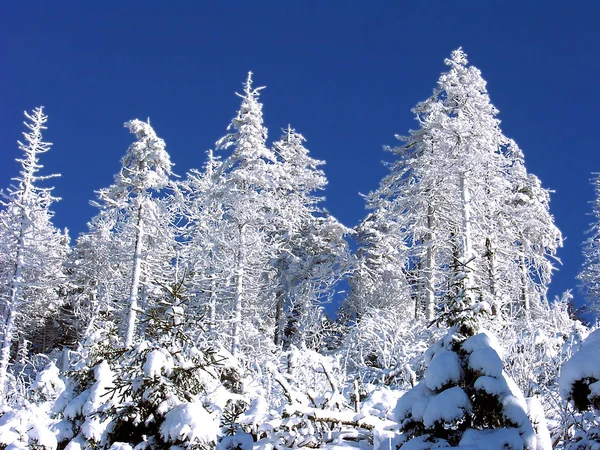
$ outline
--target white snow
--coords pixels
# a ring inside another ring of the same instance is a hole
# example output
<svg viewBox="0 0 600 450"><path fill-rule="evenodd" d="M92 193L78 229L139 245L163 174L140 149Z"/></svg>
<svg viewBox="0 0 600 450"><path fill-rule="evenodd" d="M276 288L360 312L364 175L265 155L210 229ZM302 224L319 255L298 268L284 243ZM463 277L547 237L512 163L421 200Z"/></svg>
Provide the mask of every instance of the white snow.
<svg viewBox="0 0 600 450"><path fill-rule="evenodd" d="M160 433L164 440L174 442L180 440L203 445L208 445L216 442L217 436L219 432L219 422L211 416L201 403L196 402L192 403L184 403L174 408L166 414L164 421L160 427Z"/></svg>
<svg viewBox="0 0 600 450"><path fill-rule="evenodd" d="M500 428L492 430L477 430L469 429L465 431L459 445L461 446L470 446L474 449L481 450L503 450L507 449L516 450L524 450L523 442L518 429L512 428Z"/></svg>
<svg viewBox="0 0 600 450"><path fill-rule="evenodd" d="M394 410L394 416L397 422L403 423L401 422L410 416L414 416L414 407L417 402L424 399L426 400L434 394L423 382L421 382L407 392L399 399L395 409ZM426 404L425 405L417 416L422 417Z"/></svg>
<svg viewBox="0 0 600 450"><path fill-rule="evenodd" d="M501 360L503 356L502 348L495 336L486 330L481 330L479 333L465 340L462 344L462 349L469 353L471 353L479 349L483 349L490 348L494 349Z"/></svg>
<svg viewBox="0 0 600 450"><path fill-rule="evenodd" d="M429 389L435 390L440 389L451 382L457 382L461 379L462 371L460 361L457 354L451 351L441 350L436 353L425 372L425 383Z"/></svg>
<svg viewBox="0 0 600 450"><path fill-rule="evenodd" d="M537 397L531 397L526 399L526 402L528 410L527 412L535 431L537 444L536 446L536 450L552 450L552 441L546 420L542 404Z"/></svg>
<svg viewBox="0 0 600 450"><path fill-rule="evenodd" d="M143 367L144 376L151 378L157 378L164 374L169 376L173 368L173 359L161 349L156 349L149 352L146 357Z"/></svg>
<svg viewBox="0 0 600 450"><path fill-rule="evenodd" d="M436 422L451 422L459 419L463 417L465 412L469 412L472 408L469 398L462 388L455 386L444 391L430 399L423 416L423 423L428 428L433 427Z"/></svg>
<svg viewBox="0 0 600 450"><path fill-rule="evenodd" d="M480 348L473 351L469 357L469 368L470 368L484 375L495 377L499 377L502 375L503 365L502 361L495 350L489 347L487 348Z"/></svg>
<svg viewBox="0 0 600 450"><path fill-rule="evenodd" d="M232 436L225 436L217 446L217 450L252 450L254 443L253 439L251 435L246 433L238 433Z"/></svg>

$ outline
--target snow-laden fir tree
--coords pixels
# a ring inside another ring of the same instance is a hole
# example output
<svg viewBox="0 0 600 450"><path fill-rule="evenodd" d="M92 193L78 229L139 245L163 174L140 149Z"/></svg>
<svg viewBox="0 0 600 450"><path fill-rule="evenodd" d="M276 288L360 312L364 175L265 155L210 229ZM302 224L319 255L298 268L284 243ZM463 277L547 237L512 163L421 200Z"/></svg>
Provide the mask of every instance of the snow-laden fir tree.
<svg viewBox="0 0 600 450"><path fill-rule="evenodd" d="M68 251L68 235L52 225L53 213L50 208L53 202L59 200L51 194L52 188L39 186L43 181L56 175L41 175L40 171L43 167L39 161L40 156L50 149L51 144L43 141L42 133L46 128L47 117L40 106L30 113L25 112L27 132L23 133L25 141L17 143L24 156L17 160L21 166L20 174L14 179L15 183L2 194L0 202L0 294L2 317L1 329L2 337L0 352L0 392L5 400L8 367L11 361L11 349L15 340L31 339L32 333L39 329L52 314L57 314L60 301L59 288L65 278L62 265Z"/></svg>
<svg viewBox="0 0 600 450"><path fill-rule="evenodd" d="M583 267L578 276L580 283L580 289L586 300L586 310L597 314L600 310L600 174L596 173L592 180L596 197L592 202L592 214L594 221L587 232L588 236L583 245L583 252L584 260Z"/></svg>
<svg viewBox="0 0 600 450"><path fill-rule="evenodd" d="M401 238L401 233L393 229L397 224L388 220L381 211L373 211L356 227L355 238L359 246L356 251L356 261L350 278L351 292L349 297L344 303L341 313L348 319L358 322L362 316L373 309L386 310L400 309L405 317L412 319L418 314L419 280L409 283L409 278L419 270L415 268L411 271L406 271L405 262L407 249Z"/></svg>
<svg viewBox="0 0 600 450"><path fill-rule="evenodd" d="M151 260L154 256L162 260L162 268L168 265L174 256L170 248L173 238L168 225L168 215L165 211L165 204L156 196L160 190L169 186L172 165L163 140L157 136L150 124L136 119L125 123L125 127L138 139L131 144L122 160L122 168L115 177L114 185L98 191L98 201L93 203L100 208L100 217L92 222L92 226L97 225L100 229L91 229L92 233L100 233L110 230L108 239L104 241L114 245L114 240L118 240L118 245L127 254L104 254L120 265L126 260L128 280L125 285L127 290L119 292L121 307L126 312L121 319L124 344L129 347L133 344L136 334L137 315L139 310L143 311L148 285L152 281ZM94 295L105 295L107 292L98 292ZM126 291L127 299L123 298Z"/></svg>
<svg viewBox="0 0 600 450"><path fill-rule="evenodd" d="M459 48L446 61L450 71L442 74L432 96L415 107L414 111L420 126L407 137L398 137L406 143L391 150L399 157L377 190L368 197L368 206L381 214L394 225L389 227L408 248L404 266L419 295L419 309L423 309L428 320L434 319L434 310L449 296L453 277L466 267L467 283L479 286L477 295L494 306L495 311L510 311L513 303L520 302L512 311L529 310L532 303L543 303L552 268L549 262L562 240L548 211L548 191L539 186L539 180L527 174L523 165L521 151L501 131L496 109L490 102L485 82L477 68L467 65L466 54Z"/></svg>
<svg viewBox="0 0 600 450"><path fill-rule="evenodd" d="M323 190L327 182L325 175L319 167L325 163L309 156L309 152L304 146L305 138L288 125L280 140L272 145L278 159L275 168L277 176L277 187L274 193L279 198L279 209L276 216L277 224L276 233L273 237L277 246L277 257L273 263L276 268L276 325L274 339L276 345L283 344L286 348L291 342L301 348L311 341L312 347L319 341L323 316L321 303L329 299L334 285L347 272L349 257L348 246L344 237L347 229L318 204L324 199L315 195L317 191Z"/></svg>
<svg viewBox="0 0 600 450"><path fill-rule="evenodd" d="M525 398L519 388L504 370L503 351L495 337L482 328L483 317L491 312L487 302L477 301L477 288L467 276L468 264L464 264L453 281L455 285L450 291L451 295L444 321L449 327L448 333L426 351L427 367L420 382L400 398L395 410L401 433L398 440L400 450L425 450L448 447L481 450L506 448L529 450L548 450L552 448L544 415L537 401ZM468 251L468 247L463 247L461 258Z"/></svg>
<svg viewBox="0 0 600 450"><path fill-rule="evenodd" d="M235 355L267 355L266 350L282 343L285 334L293 333L303 341L317 332L323 316L319 302L329 294L331 286L340 278L347 255L347 245L343 237L346 229L320 208L315 192L323 188L326 181L320 168L321 162L311 158L303 144L304 138L289 127L271 149L266 145L267 131L263 123L262 104L258 101L261 88L253 88L250 73L244 87L240 109L228 128L229 133L216 143L217 151L231 151L221 162L207 165L206 174L191 180L190 191L197 189L204 192L193 199L196 217L189 217L195 239L205 240L192 245L206 248L214 263L205 268L204 279L213 287L207 287L208 292L218 291L221 298L219 312L214 313L214 295L208 309L222 327L218 334L230 337L228 346Z"/></svg>
<svg viewBox="0 0 600 450"><path fill-rule="evenodd" d="M274 190L275 183L271 168L276 160L275 154L266 146L267 130L263 125L262 106L258 99L261 88L253 88L250 72L242 94L238 94L242 99L242 104L236 116L228 127L229 133L216 143L217 150L231 150L214 175L217 181L212 189L212 195L216 197L222 206L223 215L219 225L229 247L226 253L229 275L233 289L229 311L229 335L231 339L229 347L234 355L239 355L243 348L261 351L268 344L263 335L272 333L273 323L270 312L273 308L272 292L269 287L273 274L268 264L275 250L268 240L268 232L274 228L269 219L270 211L277 210L269 193Z"/></svg>

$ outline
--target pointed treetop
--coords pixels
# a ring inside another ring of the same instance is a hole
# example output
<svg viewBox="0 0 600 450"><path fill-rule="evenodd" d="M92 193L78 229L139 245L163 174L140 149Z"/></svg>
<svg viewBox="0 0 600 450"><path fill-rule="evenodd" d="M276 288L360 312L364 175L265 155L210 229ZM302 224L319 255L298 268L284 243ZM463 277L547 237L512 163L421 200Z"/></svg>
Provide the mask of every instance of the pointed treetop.
<svg viewBox="0 0 600 450"><path fill-rule="evenodd" d="M169 178L172 174L172 165L169 154L166 151L166 145L163 139L158 137L148 121L144 122L137 119L125 122L124 126L132 132L138 140L130 145L126 154L122 160L123 168L118 177L118 182L128 185L135 186L141 189L160 189L166 186L169 182Z"/></svg>
<svg viewBox="0 0 600 450"><path fill-rule="evenodd" d="M451 59L446 59L445 62L447 65L452 66L459 65L466 66L468 62L466 53L463 51L462 47L459 47L459 48L453 51L451 55Z"/></svg>
<svg viewBox="0 0 600 450"><path fill-rule="evenodd" d="M236 93L239 97L244 98L254 99L259 96L260 91L266 87L263 86L255 88L252 88L252 82L253 82L252 78L253 72L249 71L246 81L243 83L244 89L244 95Z"/></svg>

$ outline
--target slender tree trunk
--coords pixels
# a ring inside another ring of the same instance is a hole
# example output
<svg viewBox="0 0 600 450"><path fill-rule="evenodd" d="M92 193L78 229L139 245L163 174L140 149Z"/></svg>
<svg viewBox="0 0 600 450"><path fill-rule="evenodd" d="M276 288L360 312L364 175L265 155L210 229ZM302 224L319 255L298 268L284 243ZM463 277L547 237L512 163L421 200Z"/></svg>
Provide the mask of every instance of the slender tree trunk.
<svg viewBox="0 0 600 450"><path fill-rule="evenodd" d="M461 254L463 267L462 268L465 272L464 287L467 294L474 286L473 271L470 265L473 256L472 245L471 222L471 200L465 173L461 171L460 176L460 185L462 205L462 219Z"/></svg>
<svg viewBox="0 0 600 450"><path fill-rule="evenodd" d="M490 294L492 298L493 304L492 306L493 310L496 310L497 296L497 273L496 254L496 250L490 238L486 238L486 254L488 261L488 268L489 284Z"/></svg>
<svg viewBox="0 0 600 450"><path fill-rule="evenodd" d="M7 373L10 360L10 351L15 332L15 324L17 313L19 309L19 297L22 280L22 275L24 264L24 259L26 220L23 212L17 243L17 250L15 270L13 276L10 281L10 297L4 309L3 318L3 330L2 345L0 351L0 392L2 395L1 401L3 402L5 398L5 392Z"/></svg>
<svg viewBox="0 0 600 450"><path fill-rule="evenodd" d="M133 268L129 299L129 309L125 343L126 347L131 347L133 343L135 331L138 305L137 300L140 281L144 230L143 229L143 200L138 209L138 214L136 226L136 239L133 264Z"/></svg>
<svg viewBox="0 0 600 450"><path fill-rule="evenodd" d="M430 204L428 210L427 222L429 231L427 238L426 259L424 272L425 278L425 306L426 320L431 322L434 318L435 299L434 292L434 282L433 278L434 274L434 253L433 242L434 238L433 225L433 210Z"/></svg>
<svg viewBox="0 0 600 450"><path fill-rule="evenodd" d="M285 297L282 289L278 289L276 293L276 307L275 322L274 345L279 346L282 342L283 333L286 321L284 315L284 307Z"/></svg>
<svg viewBox="0 0 600 450"><path fill-rule="evenodd" d="M210 276L211 281L210 282L209 310L209 333L214 336L216 332L216 304L217 300L216 285L216 276L213 272Z"/></svg>
<svg viewBox="0 0 600 450"><path fill-rule="evenodd" d="M239 227L239 245L236 268L236 289L234 301L234 312L232 336L232 355L237 356L240 349L240 332L242 317L242 304L244 297L245 256L245 224Z"/></svg>
<svg viewBox="0 0 600 450"><path fill-rule="evenodd" d="M530 310L530 300L529 293L527 287L528 273L523 252L522 245L521 243L521 250L519 258L519 263L521 275L522 302L523 307L527 314Z"/></svg>
<svg viewBox="0 0 600 450"><path fill-rule="evenodd" d="M415 267L409 271L409 278L411 286L412 298L414 306L414 318L417 320L422 312L422 287L423 283L422 276L422 268L421 270L422 263L420 258L416 264L415 262Z"/></svg>

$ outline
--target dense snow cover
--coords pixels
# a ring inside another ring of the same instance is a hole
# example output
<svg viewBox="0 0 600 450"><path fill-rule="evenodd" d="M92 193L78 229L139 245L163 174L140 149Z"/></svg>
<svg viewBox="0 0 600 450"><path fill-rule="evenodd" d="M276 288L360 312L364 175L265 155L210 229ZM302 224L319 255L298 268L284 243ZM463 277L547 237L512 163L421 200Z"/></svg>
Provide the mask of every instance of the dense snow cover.
<svg viewBox="0 0 600 450"><path fill-rule="evenodd" d="M320 161L310 156L303 136L288 125L276 142L268 142L260 95L250 72L240 95L241 105L203 168L176 178L166 144L147 121L132 120L124 124L134 136L111 186L97 191L97 214L72 246L66 233L52 226L52 188L43 186L39 157L51 148L41 139L47 118L40 107L27 116L19 173L0 200L0 448L58 450L282 450L304 448L399 450L457 449L466 450L597 450L600 437L597 409L600 399L600 331L593 333L557 374L589 330L571 317L569 293L551 306L546 297L561 236L549 211L549 191L525 169L523 152L503 132L479 69L469 65L461 48L452 53L432 95L413 109L419 126L391 150L397 157L377 190L365 196L370 213L355 230L349 230L320 205L327 180ZM342 295L340 281L351 287L341 301L338 318L329 318L324 305ZM593 238L587 248L588 265L600 256ZM594 270L585 270L584 280L590 293L595 287Z"/></svg>

